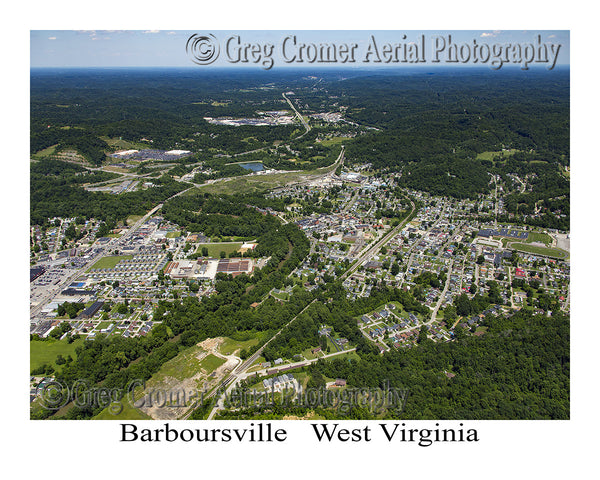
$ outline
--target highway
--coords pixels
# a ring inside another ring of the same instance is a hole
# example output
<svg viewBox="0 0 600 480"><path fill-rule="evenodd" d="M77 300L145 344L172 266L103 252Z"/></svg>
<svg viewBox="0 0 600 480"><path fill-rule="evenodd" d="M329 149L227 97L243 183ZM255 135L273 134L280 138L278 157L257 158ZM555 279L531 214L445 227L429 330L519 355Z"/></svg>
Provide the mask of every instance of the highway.
<svg viewBox="0 0 600 480"><path fill-rule="evenodd" d="M286 97L285 93L281 93L283 97L294 111L295 113L306 130L305 133L296 138L297 139L301 138L308 133L311 129L311 128L302 116L298 111L290 100Z"/></svg>

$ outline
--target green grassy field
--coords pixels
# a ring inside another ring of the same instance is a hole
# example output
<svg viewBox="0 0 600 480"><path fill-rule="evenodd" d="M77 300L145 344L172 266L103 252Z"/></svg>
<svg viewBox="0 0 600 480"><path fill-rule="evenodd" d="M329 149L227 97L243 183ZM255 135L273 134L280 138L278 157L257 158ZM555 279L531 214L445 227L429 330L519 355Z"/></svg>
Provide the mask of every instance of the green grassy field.
<svg viewBox="0 0 600 480"><path fill-rule="evenodd" d="M277 173L265 175L236 177L228 181L224 181L199 187L199 191L217 194L227 194L248 193L268 190L305 180L316 175L322 175L333 169L333 165L314 170L283 173Z"/></svg>
<svg viewBox="0 0 600 480"><path fill-rule="evenodd" d="M271 292L271 296L272 296L277 299L283 301L288 301L289 297L290 296L286 293L277 293Z"/></svg>
<svg viewBox="0 0 600 480"><path fill-rule="evenodd" d="M94 420L151 420L152 418L141 411L131 406L131 405L126 394L121 401L122 410L118 413L118 406L113 410L109 407L106 408L99 414L91 419Z"/></svg>
<svg viewBox="0 0 600 480"><path fill-rule="evenodd" d="M108 256L102 258L92 266L90 270L92 269L107 268L113 268L122 260L128 260L134 257L131 255L125 255L121 256Z"/></svg>
<svg viewBox="0 0 600 480"><path fill-rule="evenodd" d="M516 243L516 242L511 244L511 248L519 251L528 253L535 254L543 255L556 258L563 259L568 257L568 253L560 249L554 248L550 248L528 245L530 244Z"/></svg>
<svg viewBox="0 0 600 480"><path fill-rule="evenodd" d="M181 236L181 232L177 231L173 231L175 232L169 232L166 234L166 238L176 238Z"/></svg>
<svg viewBox="0 0 600 480"><path fill-rule="evenodd" d="M197 355L204 351L200 346L192 346L182 351L175 357L164 363L160 369L152 378L154 381L155 378L173 377L180 381L193 376L198 373L201 367L201 362L198 360Z"/></svg>
<svg viewBox="0 0 600 480"><path fill-rule="evenodd" d="M536 242L543 243L547 245L551 244L553 238L549 235L545 233L539 232L529 232L528 239L527 237L526 243L531 243Z"/></svg>
<svg viewBox="0 0 600 480"><path fill-rule="evenodd" d="M252 338L248 340L243 341L239 341L232 339L228 337L225 337L224 342L220 345L219 350L223 355L229 355L233 354L236 350L247 349L253 346L258 344L260 338Z"/></svg>
<svg viewBox="0 0 600 480"><path fill-rule="evenodd" d="M337 355L323 360L328 361L335 359L342 359L346 360L346 361L350 359L354 361L360 361L360 356L355 352L357 351L351 351L346 353Z"/></svg>
<svg viewBox="0 0 600 480"><path fill-rule="evenodd" d="M478 160L492 160L496 157L500 157L505 158L512 155L519 151L515 149L510 149L505 151L489 151L483 152L478 154L476 158Z"/></svg>
<svg viewBox="0 0 600 480"><path fill-rule="evenodd" d="M329 146L343 143L348 138L340 137L331 137L333 138L326 139L321 142L322 146Z"/></svg>
<svg viewBox="0 0 600 480"><path fill-rule="evenodd" d="M543 243L549 246L552 242L552 237L546 233L540 232L529 232L526 240L524 241L527 243L535 243L533 242ZM514 242L514 238L506 237L497 237L497 236L493 239L499 239L502 243L503 247L507 248L507 245Z"/></svg>
<svg viewBox="0 0 600 480"><path fill-rule="evenodd" d="M317 347L311 347L301 352L301 353L307 360L311 360L315 358L323 356L319 353L314 354L313 355L312 350Z"/></svg>
<svg viewBox="0 0 600 480"><path fill-rule="evenodd" d="M122 150L138 149L149 148L142 143L138 143L132 142L118 138L111 138L106 136L102 136L98 138L100 138L106 142L110 146Z"/></svg>
<svg viewBox="0 0 600 480"><path fill-rule="evenodd" d="M223 364L225 360L210 354L206 355L202 360L197 359L199 355L205 352L200 346L195 345L184 349L175 357L164 363L161 367L146 383L146 390L165 388L165 385L171 385L173 378L180 382L184 381L202 373L203 369L207 375ZM142 397L142 389L136 390L136 400ZM109 419L113 417L110 412L102 411ZM137 413L134 408L134 414ZM126 418L118 416L117 418Z"/></svg>
<svg viewBox="0 0 600 480"><path fill-rule="evenodd" d="M200 362L201 368L205 369L209 373L215 370L227 361L212 354L209 354Z"/></svg>
<svg viewBox="0 0 600 480"><path fill-rule="evenodd" d="M264 191L294 182L293 178L297 178L297 175L289 174L274 174L249 177L238 177L228 181L224 181L199 187L200 191L215 194L223 194L232 195L238 193L248 193Z"/></svg>
<svg viewBox="0 0 600 480"><path fill-rule="evenodd" d="M81 337L70 344L65 340L30 341L30 370L40 367L45 364L52 365L55 369L59 369L62 367L55 364L56 357L60 354L65 358L70 355L74 360L76 357L75 350L77 346L83 345L84 340Z"/></svg>
<svg viewBox="0 0 600 480"><path fill-rule="evenodd" d="M53 145L37 152L36 153L31 155L32 158L37 159L41 159L54 154L56 149L57 145Z"/></svg>
<svg viewBox="0 0 600 480"><path fill-rule="evenodd" d="M220 252L224 251L228 257L230 253L240 250L238 249L242 246L242 242L237 242L233 243L218 243L200 244L197 253L201 253L204 246L208 249L208 257L220 258Z"/></svg>
<svg viewBox="0 0 600 480"><path fill-rule="evenodd" d="M113 166L108 166L104 167L104 170L109 172L118 173L129 173L131 169L129 168L125 168Z"/></svg>

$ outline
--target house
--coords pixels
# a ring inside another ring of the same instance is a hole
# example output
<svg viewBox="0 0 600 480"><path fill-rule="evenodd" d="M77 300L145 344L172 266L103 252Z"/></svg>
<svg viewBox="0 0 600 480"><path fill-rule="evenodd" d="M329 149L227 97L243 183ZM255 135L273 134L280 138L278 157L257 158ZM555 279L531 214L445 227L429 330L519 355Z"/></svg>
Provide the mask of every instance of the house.
<svg viewBox="0 0 600 480"><path fill-rule="evenodd" d="M311 350L312 355L313 354L315 354L322 351L321 347L317 347Z"/></svg>
<svg viewBox="0 0 600 480"><path fill-rule="evenodd" d="M339 379L339 378L335 380L334 386L339 387L341 387L346 386L346 382L347 383L345 379Z"/></svg>
<svg viewBox="0 0 600 480"><path fill-rule="evenodd" d="M281 391L284 387L293 386L294 378L292 374L282 374L281 376L277 376L273 378L264 379L262 383L265 389L271 389L275 391Z"/></svg>

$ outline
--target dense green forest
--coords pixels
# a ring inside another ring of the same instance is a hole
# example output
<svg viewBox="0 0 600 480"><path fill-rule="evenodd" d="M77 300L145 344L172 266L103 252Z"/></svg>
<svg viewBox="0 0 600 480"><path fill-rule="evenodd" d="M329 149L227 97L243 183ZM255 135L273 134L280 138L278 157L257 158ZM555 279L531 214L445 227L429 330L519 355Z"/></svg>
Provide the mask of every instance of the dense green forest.
<svg viewBox="0 0 600 480"><path fill-rule="evenodd" d="M349 386L361 388L397 388L408 393L403 408L387 412L385 417L404 419L566 419L570 418L569 381L570 362L569 345L569 318L561 313L556 313L552 317L538 316L522 311L507 318L488 316L483 323L489 328L484 336L466 336L457 330L457 340L449 343L435 343L427 339L416 348L388 352L382 354L363 352L359 361L338 358L314 363L304 369L315 380L312 384L315 388L324 387L323 377L346 379ZM375 418L375 414L362 406L350 405L347 411L337 409L333 412L313 407L294 408L275 405L222 413L219 418L280 418L286 414L304 415L311 410L328 418Z"/></svg>
<svg viewBox="0 0 600 480"><path fill-rule="evenodd" d="M81 166L58 161L44 160L32 164L30 179L30 223L42 225L49 219L57 216L66 218L75 217L93 218L105 221L125 221L128 216L133 214L142 215L160 202L189 187L185 184L177 182L168 176L152 180L155 186L144 190L124 193L118 196L100 192L91 192L84 189L80 183L92 183L114 178L113 174L102 172L90 172Z"/></svg>
<svg viewBox="0 0 600 480"><path fill-rule="evenodd" d="M545 177L558 175L561 167L569 164L569 72L493 72L477 69L467 74L446 70L434 73L398 72L381 74L349 72L326 72L318 79L287 72L266 76L261 72L239 72L227 74L172 70L132 70L126 75L117 70L98 72L92 69L72 71L33 71L31 78L31 151L35 152L56 144L58 149L75 148L92 163L99 163L111 149L100 137L118 137L157 148L186 148L196 153L195 159L203 161L213 174L198 174L195 181L248 174L225 155L253 151L242 160L261 161L267 168L288 169L309 169L330 165L340 150L316 141L323 132L333 132L342 127L315 125L312 131L297 139L301 129L296 125L265 127L211 125L204 118L220 116L255 116L258 111L288 109L280 93L295 88L304 114L316 113L343 108L348 120L371 130L361 130L359 135L346 141L346 164L370 163L380 171L401 171L400 186L461 198L473 198L490 191L491 174L538 174L534 192L508 199L508 212L527 214L534 209L536 200L545 200L543 216L532 221L535 225L556 227L547 213L559 212L567 215L560 225L568 224L568 198L556 195ZM498 152L505 148L518 152L512 158L495 161L477 159L482 152ZM288 141L293 145L291 150L277 144ZM559 190L568 190L568 183Z"/></svg>
<svg viewBox="0 0 600 480"><path fill-rule="evenodd" d="M230 73L226 76L206 74L187 70L132 70L125 75L119 70L105 70L100 73L93 70L52 71L38 70L31 72L31 151L35 152L55 144L87 148L82 153L90 152L90 160L95 164L101 155L93 149L106 146L99 136L120 137L126 140L138 142L145 138L148 147L161 149L186 148L194 151L209 150L236 153L251 150L269 145L274 141L290 138L297 127L293 126L262 127L242 126L233 128L209 123L203 117L231 116L236 117L256 117L256 110L278 110L285 108L280 89L264 88L265 76Z"/></svg>

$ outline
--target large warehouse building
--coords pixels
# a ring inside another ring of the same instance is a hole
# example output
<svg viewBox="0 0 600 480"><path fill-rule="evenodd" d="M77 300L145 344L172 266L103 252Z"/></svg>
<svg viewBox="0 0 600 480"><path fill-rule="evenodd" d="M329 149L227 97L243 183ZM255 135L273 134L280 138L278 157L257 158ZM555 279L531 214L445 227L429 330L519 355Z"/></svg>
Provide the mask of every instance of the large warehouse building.
<svg viewBox="0 0 600 480"><path fill-rule="evenodd" d="M164 273L172 278L180 278L204 280L213 280L218 272L227 274L238 275L242 273L251 274L254 268L254 264L252 259L240 258L229 258L227 259L210 259L188 260L181 260L170 262L166 267Z"/></svg>

